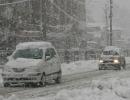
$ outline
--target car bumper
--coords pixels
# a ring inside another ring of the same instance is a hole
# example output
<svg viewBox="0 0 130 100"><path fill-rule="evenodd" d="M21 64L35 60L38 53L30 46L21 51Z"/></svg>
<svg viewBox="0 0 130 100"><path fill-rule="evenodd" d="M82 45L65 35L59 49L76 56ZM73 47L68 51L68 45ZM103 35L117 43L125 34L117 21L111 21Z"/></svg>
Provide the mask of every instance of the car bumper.
<svg viewBox="0 0 130 100"><path fill-rule="evenodd" d="M116 64L112 63L101 63L103 64L99 64L100 69L119 69L120 67L120 63Z"/></svg>
<svg viewBox="0 0 130 100"><path fill-rule="evenodd" d="M34 83L42 81L41 80L41 78L42 74L40 73L32 73L34 74L29 74L25 75L21 74L2 74L3 82L6 83Z"/></svg>

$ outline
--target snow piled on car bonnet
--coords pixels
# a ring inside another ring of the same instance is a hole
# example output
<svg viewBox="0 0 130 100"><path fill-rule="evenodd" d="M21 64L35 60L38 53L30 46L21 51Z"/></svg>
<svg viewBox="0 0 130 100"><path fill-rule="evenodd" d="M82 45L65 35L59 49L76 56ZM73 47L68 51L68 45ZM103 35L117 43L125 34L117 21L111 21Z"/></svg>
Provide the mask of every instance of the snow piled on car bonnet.
<svg viewBox="0 0 130 100"><path fill-rule="evenodd" d="M5 66L19 68L25 68L29 67L38 66L38 64L43 60L39 59L28 59L22 58L18 58L15 60L11 60L6 63Z"/></svg>

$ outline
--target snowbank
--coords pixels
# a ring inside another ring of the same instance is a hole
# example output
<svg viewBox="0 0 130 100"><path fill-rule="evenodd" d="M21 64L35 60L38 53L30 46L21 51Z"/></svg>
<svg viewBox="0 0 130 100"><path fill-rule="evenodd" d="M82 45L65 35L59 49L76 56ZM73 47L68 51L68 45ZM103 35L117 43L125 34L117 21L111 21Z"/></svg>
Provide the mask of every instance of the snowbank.
<svg viewBox="0 0 130 100"><path fill-rule="evenodd" d="M90 85L91 86L82 88L74 89L68 89L59 91L57 94L49 96L26 99L23 100L130 100L130 77L128 78L114 78L110 77L112 78L103 78L95 80L90 81ZM65 75L77 73L87 71L91 71L97 69L97 61L91 60L89 61L79 61L68 64L62 64L63 75ZM18 98L17 96L13 95L12 96L8 98L3 98L5 97L0 96L0 100L20 100L23 98ZM127 58L127 61L130 60L130 58Z"/></svg>
<svg viewBox="0 0 130 100"><path fill-rule="evenodd" d="M66 63L62 64L62 69L63 75L66 75L78 73L89 71L90 71L98 69L98 63L97 62L99 61L93 60L90 60L86 61L78 61L67 64Z"/></svg>
<svg viewBox="0 0 130 100"><path fill-rule="evenodd" d="M125 60L126 58L126 64L130 64L130 57L126 57Z"/></svg>
<svg viewBox="0 0 130 100"><path fill-rule="evenodd" d="M78 73L85 72L89 71L98 70L98 61L96 60L90 60L86 61L79 61L68 63L70 64L63 63L62 66L63 75L68 75ZM126 64L130 64L130 57L126 57Z"/></svg>
<svg viewBox="0 0 130 100"><path fill-rule="evenodd" d="M54 96L50 96L38 98L28 99L29 100L130 100L130 78L121 79L117 78L110 78L112 79L107 79L95 80L91 81L90 87L83 88L70 90L62 90L59 92Z"/></svg>
<svg viewBox="0 0 130 100"><path fill-rule="evenodd" d="M111 79L106 79L94 80L89 83L91 83L89 87L82 88L76 89L63 90L59 91L56 95L47 96L45 97L41 97L26 99L27 100L130 100L130 78L121 79L117 78L109 78ZM0 97L0 100L21 100L14 95L12 96L7 99L3 99L3 97Z"/></svg>

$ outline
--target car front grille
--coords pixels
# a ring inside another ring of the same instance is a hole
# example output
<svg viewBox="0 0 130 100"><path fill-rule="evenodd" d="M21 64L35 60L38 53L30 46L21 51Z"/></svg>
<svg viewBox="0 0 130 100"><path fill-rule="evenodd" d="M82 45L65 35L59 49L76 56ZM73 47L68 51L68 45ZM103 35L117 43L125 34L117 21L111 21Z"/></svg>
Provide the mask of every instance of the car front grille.
<svg viewBox="0 0 130 100"><path fill-rule="evenodd" d="M25 68L13 68L13 71L16 72L24 72L25 70Z"/></svg>
<svg viewBox="0 0 130 100"><path fill-rule="evenodd" d="M103 63L113 63L113 61L111 60L107 61L103 61Z"/></svg>
<svg viewBox="0 0 130 100"><path fill-rule="evenodd" d="M4 80L13 81L24 81L31 80L35 80L37 78L4 78Z"/></svg>

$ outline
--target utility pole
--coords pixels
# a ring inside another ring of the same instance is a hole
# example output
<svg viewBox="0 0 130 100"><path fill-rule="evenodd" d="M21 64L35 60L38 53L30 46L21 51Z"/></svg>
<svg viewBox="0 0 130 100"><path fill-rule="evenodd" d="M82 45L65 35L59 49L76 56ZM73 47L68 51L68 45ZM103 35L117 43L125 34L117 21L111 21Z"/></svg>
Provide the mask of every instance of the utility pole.
<svg viewBox="0 0 130 100"><path fill-rule="evenodd" d="M42 40L46 41L46 37L47 27L47 13L46 15L47 11L47 7L46 9L47 5L47 0L40 0L40 14L41 12L40 19L40 24L41 34Z"/></svg>
<svg viewBox="0 0 130 100"><path fill-rule="evenodd" d="M107 33L109 33L108 30L109 25L108 20L108 4L105 4L105 9L104 10L105 16L105 20L106 24L105 27L105 34L106 44L109 45L110 44L109 40L110 42L110 34Z"/></svg>
<svg viewBox="0 0 130 100"><path fill-rule="evenodd" d="M113 39L112 26L112 19L113 15L112 14L113 2L114 1L110 0L110 46L114 45L113 44Z"/></svg>

